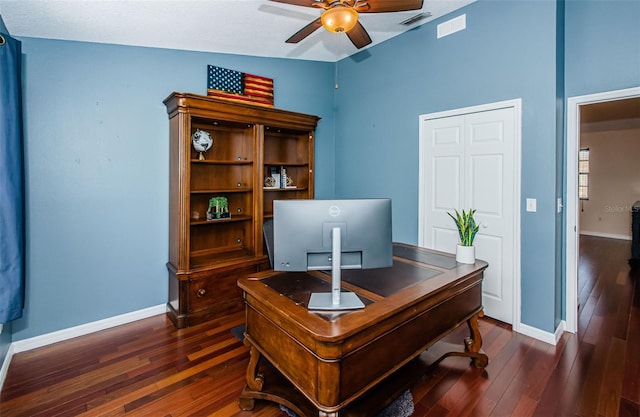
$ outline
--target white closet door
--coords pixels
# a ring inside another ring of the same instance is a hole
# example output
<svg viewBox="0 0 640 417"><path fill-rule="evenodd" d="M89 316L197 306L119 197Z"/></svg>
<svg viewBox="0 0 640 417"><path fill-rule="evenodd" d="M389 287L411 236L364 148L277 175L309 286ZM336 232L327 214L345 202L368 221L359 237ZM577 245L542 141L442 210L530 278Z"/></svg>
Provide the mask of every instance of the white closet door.
<svg viewBox="0 0 640 417"><path fill-rule="evenodd" d="M476 220L481 226L474 243L477 258L489 262L489 267L485 272L483 284L483 303L486 315L508 323L513 323L515 267L514 261L515 249L515 217L514 208L516 172L515 159L515 113L512 107L444 117L421 119L421 216L420 245L454 254L456 245L459 241L455 225L446 212L471 208L476 209Z"/></svg>

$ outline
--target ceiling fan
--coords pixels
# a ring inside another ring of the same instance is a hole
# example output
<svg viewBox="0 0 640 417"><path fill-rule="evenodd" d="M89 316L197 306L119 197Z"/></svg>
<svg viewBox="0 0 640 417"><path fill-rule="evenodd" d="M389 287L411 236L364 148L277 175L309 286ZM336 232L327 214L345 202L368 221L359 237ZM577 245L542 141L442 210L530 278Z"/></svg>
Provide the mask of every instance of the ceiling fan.
<svg viewBox="0 0 640 417"><path fill-rule="evenodd" d="M422 8L423 0L270 0L276 2L306 7L322 8L324 11L321 16L304 27L287 39L285 43L298 43L314 32L322 26L329 31L338 33L345 32L353 44L359 49L371 43L371 39L364 27L358 20L358 13L382 13L417 10Z"/></svg>

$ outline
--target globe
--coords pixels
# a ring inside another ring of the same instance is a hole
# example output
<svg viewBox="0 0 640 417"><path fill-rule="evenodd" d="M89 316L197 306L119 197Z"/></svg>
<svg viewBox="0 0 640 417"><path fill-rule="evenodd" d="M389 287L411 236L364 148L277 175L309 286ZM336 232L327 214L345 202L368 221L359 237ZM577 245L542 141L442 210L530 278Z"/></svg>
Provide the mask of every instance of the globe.
<svg viewBox="0 0 640 417"><path fill-rule="evenodd" d="M208 132L203 130L197 129L191 136L193 148L199 153L199 160L205 160L204 153L210 149L213 144L213 140L211 136Z"/></svg>

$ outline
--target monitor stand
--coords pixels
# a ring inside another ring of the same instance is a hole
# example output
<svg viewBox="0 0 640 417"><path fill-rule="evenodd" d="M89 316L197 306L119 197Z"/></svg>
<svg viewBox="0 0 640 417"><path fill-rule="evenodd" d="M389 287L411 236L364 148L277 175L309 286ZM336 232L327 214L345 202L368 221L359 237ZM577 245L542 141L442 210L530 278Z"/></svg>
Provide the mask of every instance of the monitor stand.
<svg viewBox="0 0 640 417"><path fill-rule="evenodd" d="M331 311L361 309L365 306L354 292L341 292L341 232L339 227L332 228L332 289L331 293L312 293L308 306L308 310L316 310Z"/></svg>

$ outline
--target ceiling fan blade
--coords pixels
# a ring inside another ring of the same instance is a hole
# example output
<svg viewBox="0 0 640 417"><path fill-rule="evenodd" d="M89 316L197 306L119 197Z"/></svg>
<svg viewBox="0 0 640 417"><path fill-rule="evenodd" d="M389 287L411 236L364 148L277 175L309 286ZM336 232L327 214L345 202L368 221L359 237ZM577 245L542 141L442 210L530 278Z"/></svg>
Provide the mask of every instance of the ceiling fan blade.
<svg viewBox="0 0 640 417"><path fill-rule="evenodd" d="M276 2L293 5L307 7L323 7L326 5L325 1L309 0L269 0L275 2Z"/></svg>
<svg viewBox="0 0 640 417"><path fill-rule="evenodd" d="M421 9L423 5L423 0L362 0L355 3L356 10L360 13L382 13L389 12L408 11Z"/></svg>
<svg viewBox="0 0 640 417"><path fill-rule="evenodd" d="M356 25L350 30L346 33L349 38L355 46L359 49L371 43L372 41L369 35L362 24L358 21Z"/></svg>
<svg viewBox="0 0 640 417"><path fill-rule="evenodd" d="M317 17L317 19L313 21L301 29L293 35L288 39L287 38L286 43L297 43L304 39L311 34L321 27L322 27L321 19Z"/></svg>

